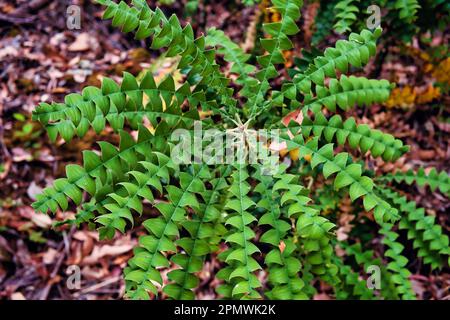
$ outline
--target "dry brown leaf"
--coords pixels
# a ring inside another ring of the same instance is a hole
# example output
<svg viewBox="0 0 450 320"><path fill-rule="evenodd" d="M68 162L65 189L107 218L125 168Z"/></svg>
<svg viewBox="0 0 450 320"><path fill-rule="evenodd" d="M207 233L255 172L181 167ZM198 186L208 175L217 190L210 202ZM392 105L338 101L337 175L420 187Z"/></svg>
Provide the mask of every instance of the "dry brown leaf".
<svg viewBox="0 0 450 320"><path fill-rule="evenodd" d="M42 255L44 265L45 264L51 264L55 261L57 256L59 253L58 251L52 248L48 248L50 249L48 250Z"/></svg>
<svg viewBox="0 0 450 320"><path fill-rule="evenodd" d="M20 292L16 292L12 293L10 298L12 299L10 300L26 300L25 296Z"/></svg>
<svg viewBox="0 0 450 320"><path fill-rule="evenodd" d="M281 253L283 253L286 247L286 243L285 245L284 241L281 241L279 245L279 249Z"/></svg>
<svg viewBox="0 0 450 320"><path fill-rule="evenodd" d="M46 214L38 213L34 213L36 214L32 214L31 219L36 226L46 229L49 228L52 224L52 219Z"/></svg>
<svg viewBox="0 0 450 320"><path fill-rule="evenodd" d="M36 184L35 181L32 181L28 187L27 189L27 193L31 200L36 200L36 195L40 194L41 193L43 189Z"/></svg>
<svg viewBox="0 0 450 320"><path fill-rule="evenodd" d="M106 256L115 256L126 253L127 252L133 249L134 246L131 242L130 244L116 245L112 245L94 246L94 247L91 254L83 259L83 263L86 264L91 264L98 263L100 259Z"/></svg>
<svg viewBox="0 0 450 320"><path fill-rule="evenodd" d="M78 52L85 51L89 50L92 46L93 42L93 39L88 33L84 32L85 33L81 33L78 35L73 43L69 45L68 50L74 52Z"/></svg>

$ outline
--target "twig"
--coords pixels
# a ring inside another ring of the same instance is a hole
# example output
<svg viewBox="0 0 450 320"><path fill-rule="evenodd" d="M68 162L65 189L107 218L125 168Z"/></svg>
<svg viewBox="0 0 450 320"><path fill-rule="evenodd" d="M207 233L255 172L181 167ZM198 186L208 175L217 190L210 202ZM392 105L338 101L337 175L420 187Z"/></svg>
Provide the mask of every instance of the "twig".
<svg viewBox="0 0 450 320"><path fill-rule="evenodd" d="M11 15L18 17L23 16L33 11L37 10L46 5L51 1L49 0L31 0L26 4L12 11Z"/></svg>
<svg viewBox="0 0 450 320"><path fill-rule="evenodd" d="M62 252L55 265L55 266L50 275L50 280L56 277L63 262L66 256L66 251L68 252L67 248L70 247L70 240L75 230L74 226L73 225L71 231L70 229L69 235L64 234L64 238L62 242L60 244L57 251L62 251ZM47 285L45 287L41 293L39 300L46 300L53 284L52 281L48 281Z"/></svg>
<svg viewBox="0 0 450 320"><path fill-rule="evenodd" d="M117 282L121 280L121 278L120 276L116 276L108 279L104 281L91 286L81 290L80 292L76 293L77 296L80 295L92 292L109 285Z"/></svg>
<svg viewBox="0 0 450 320"><path fill-rule="evenodd" d="M26 24L31 24L36 20L37 16L29 14L35 11L48 4L51 0L33 0L28 3L7 14L0 13L0 21L4 21L13 24L17 25Z"/></svg>
<svg viewBox="0 0 450 320"><path fill-rule="evenodd" d="M4 21L9 23L17 25L24 24L30 24L34 22L36 18L36 16L20 17L12 15L8 15L0 13L0 21Z"/></svg>

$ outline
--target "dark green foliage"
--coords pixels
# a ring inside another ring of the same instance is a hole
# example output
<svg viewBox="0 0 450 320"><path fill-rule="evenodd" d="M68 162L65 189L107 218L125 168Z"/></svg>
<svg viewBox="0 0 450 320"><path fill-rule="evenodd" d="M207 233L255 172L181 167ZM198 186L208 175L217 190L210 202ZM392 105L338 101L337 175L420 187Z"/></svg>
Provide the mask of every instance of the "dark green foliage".
<svg viewBox="0 0 450 320"><path fill-rule="evenodd" d="M372 5L377 5L380 9L382 15L380 20L381 24L389 33L394 39L398 39L406 42L410 42L412 37L420 33L433 32L439 30L443 30L449 21L450 5L448 1L438 0L391 0L393 1L381 0L372 1L366 0L334 0L332 1L321 1L321 5L319 13L316 19L316 30L315 39L323 39L326 35L331 33L331 29L329 24L325 19L332 14L335 16L333 29L338 33L342 33L355 32L366 28L366 21L373 12L367 12L368 7Z"/></svg>
<svg viewBox="0 0 450 320"><path fill-rule="evenodd" d="M430 264L433 269L442 268L450 257L449 242L448 236L444 234L441 226L435 223L435 217L426 214L424 208L418 208L414 201L409 201L406 197L388 189L383 189L382 193L396 205L402 213L402 217L399 224L399 228L406 230L408 239L413 240L413 246L417 251L418 256L422 258L424 263Z"/></svg>

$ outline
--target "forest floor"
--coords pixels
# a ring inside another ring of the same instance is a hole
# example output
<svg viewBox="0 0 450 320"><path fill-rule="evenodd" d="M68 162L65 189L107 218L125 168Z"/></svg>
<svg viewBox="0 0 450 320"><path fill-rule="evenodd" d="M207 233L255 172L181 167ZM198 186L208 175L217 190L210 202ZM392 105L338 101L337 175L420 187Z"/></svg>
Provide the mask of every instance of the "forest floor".
<svg viewBox="0 0 450 320"><path fill-rule="evenodd" d="M116 299L123 296L124 286L121 273L132 253L140 228L126 235L117 235L112 241L99 241L97 233L85 226L78 230L74 227L52 228L54 222L70 218L73 212L59 213L55 216L36 214L31 205L37 193L52 183L54 177L63 176L65 164L81 162L81 151L93 147L99 138L93 134L68 144L62 143L52 144L40 124L31 121L31 112L40 102L61 101L67 93L78 92L86 85L99 85L103 75L119 81L124 70L136 75L143 69L151 69L158 78L171 72L172 62L158 59L158 54L147 50L148 44L123 34L101 19L100 7L88 1L43 1L5 0L0 9L0 299ZM444 75L438 73L445 65L435 66L425 56L425 50L414 42L411 46L384 46L381 53L360 74L396 82L403 91L397 91L388 104L354 110L361 121L396 136L412 147L411 151L394 164L367 163L380 172L421 167L450 171L450 125L448 121L450 97L437 94L430 86L436 77L449 77L450 65ZM251 29L262 10L258 6L246 7L227 1L218 1L213 4L203 5L193 17L183 19L191 22L197 32L214 26L225 31L232 38L250 51L254 45ZM449 299L450 276L447 271L431 273L417 261L411 261L413 287L420 299ZM440 193L406 185L402 188L409 191L417 202L433 215L448 234L450 227L448 200ZM300 48L310 48L312 25L316 8L314 3L304 5L300 29L304 30L296 37L294 56L300 56ZM81 30L69 30L66 26L66 9L73 2L81 7ZM66 281L73 265L81 269L81 288L69 289ZM205 282L197 294L201 299L215 299L214 284ZM168 12L181 13L183 3L170 7L162 7ZM322 48L335 42L339 36L331 35L318 47ZM438 46L449 40L442 35L433 39L433 45ZM111 131L104 131L100 138L112 140ZM327 292L319 292L316 298L327 299Z"/></svg>

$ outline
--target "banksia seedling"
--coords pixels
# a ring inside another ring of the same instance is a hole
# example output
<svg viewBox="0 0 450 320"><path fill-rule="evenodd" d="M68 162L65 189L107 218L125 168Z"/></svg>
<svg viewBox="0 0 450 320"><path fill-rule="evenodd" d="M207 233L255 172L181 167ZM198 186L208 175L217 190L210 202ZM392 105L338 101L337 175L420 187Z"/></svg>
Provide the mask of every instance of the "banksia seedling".
<svg viewBox="0 0 450 320"><path fill-rule="evenodd" d="M363 67L376 53L376 41L381 35L381 29L351 34L312 59L306 68L292 72L292 79L282 79L282 85L274 88L273 81L281 76L279 70L284 64L283 51L293 49L291 38L300 31L297 22L300 18L301 0L272 0L272 7L282 16L280 21L264 24L263 52L253 65L251 57L221 31L213 29L196 38L190 24L182 25L176 16L167 17L160 9L153 10L142 0L116 3L110 0L97 0L105 9L103 17L126 33L131 32L138 39L147 40L153 50L164 50L167 57L180 56L178 67L184 77L180 84L169 75L158 85L150 72L137 79L126 72L120 85L105 77L100 88L86 87L81 94L67 95L63 103L39 104L32 116L45 126L52 141L61 138L68 142L76 136L82 138L91 128L98 134L108 125L121 137L119 147L107 142L99 142L99 151L84 150L82 165L67 165L66 177L58 179L38 196L33 208L44 213L65 210L74 205L78 208L73 224L90 223L96 225L102 239L140 226L144 231L124 272L128 299L143 299L165 297L176 299L194 299L200 272L207 261L215 259L220 262L220 270L210 276L221 280L216 292L220 298L247 299L308 299L314 295L314 280L324 281L333 287L337 298L413 298L405 258L397 255L396 231L401 220L400 229L412 229L410 236L426 262L439 269L448 255L448 241L434 243L420 226L419 215L405 217L405 201L383 189L388 181L401 179L396 176L376 179L350 151L358 150L361 157L379 157L388 162L393 162L408 151L408 147L393 136L335 113L387 101L393 83L349 75L350 69ZM384 238L388 260L382 268L388 288L373 293L362 287L356 270L336 254L335 219L323 214L320 201L313 201L314 185L303 182L320 174L341 194L349 193L351 200L374 217ZM298 151L298 160L283 164L275 150ZM302 120L285 125L282 121L286 115L300 109ZM174 151L189 152L198 147L204 151L184 161ZM216 145L213 141L221 133L231 137L231 146ZM226 75L215 60L220 54L230 66ZM255 148L268 157L251 161L249 156ZM181 132L193 138L195 144L181 144ZM240 150L232 162L224 160L229 150ZM449 179L431 172L428 179ZM206 161L206 154L222 161Z"/></svg>

